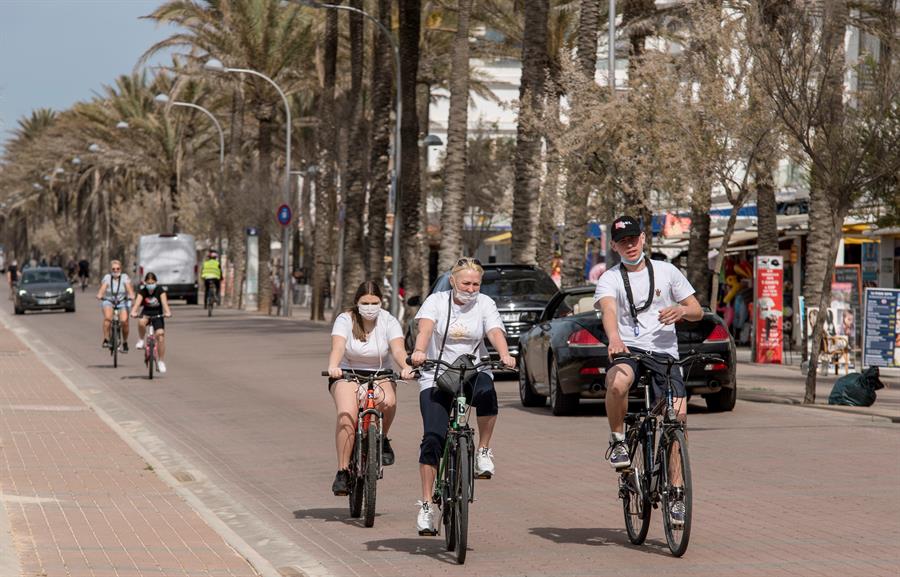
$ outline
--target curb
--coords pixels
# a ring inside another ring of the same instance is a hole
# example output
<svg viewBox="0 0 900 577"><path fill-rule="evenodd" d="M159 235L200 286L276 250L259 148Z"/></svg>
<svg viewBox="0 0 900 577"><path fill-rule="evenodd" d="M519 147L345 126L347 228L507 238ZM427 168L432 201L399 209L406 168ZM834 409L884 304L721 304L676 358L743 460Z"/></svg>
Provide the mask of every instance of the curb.
<svg viewBox="0 0 900 577"><path fill-rule="evenodd" d="M776 395L769 395L762 393L739 393L738 399L750 402L788 405L806 409L815 409L842 413L846 415L861 417L868 417L875 421L900 424L900 416L877 412L868 411L864 412L857 409L869 409L865 407L852 407L835 405L817 404L804 404L799 400L789 397L784 397Z"/></svg>

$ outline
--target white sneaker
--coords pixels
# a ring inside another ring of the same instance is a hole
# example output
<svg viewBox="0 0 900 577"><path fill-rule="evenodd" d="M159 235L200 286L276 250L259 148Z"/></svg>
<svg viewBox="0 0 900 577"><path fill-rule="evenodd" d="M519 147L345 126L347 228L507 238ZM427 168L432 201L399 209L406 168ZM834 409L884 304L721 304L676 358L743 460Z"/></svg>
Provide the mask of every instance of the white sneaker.
<svg viewBox="0 0 900 577"><path fill-rule="evenodd" d="M493 453L491 448L480 448L476 454L474 469L476 477L481 478L491 478L495 471L495 466L493 460Z"/></svg>
<svg viewBox="0 0 900 577"><path fill-rule="evenodd" d="M158 361L157 362L158 371L161 375L166 373L166 367L165 363L161 360L160 360Z"/></svg>
<svg viewBox="0 0 900 577"><path fill-rule="evenodd" d="M430 504L426 501L418 501L419 508L418 512L416 525L419 535L423 535L433 536L437 534L437 530L434 523L434 513Z"/></svg>
<svg viewBox="0 0 900 577"><path fill-rule="evenodd" d="M144 341L140 339L136 342L135 346L135 350L140 350L144 348Z"/></svg>

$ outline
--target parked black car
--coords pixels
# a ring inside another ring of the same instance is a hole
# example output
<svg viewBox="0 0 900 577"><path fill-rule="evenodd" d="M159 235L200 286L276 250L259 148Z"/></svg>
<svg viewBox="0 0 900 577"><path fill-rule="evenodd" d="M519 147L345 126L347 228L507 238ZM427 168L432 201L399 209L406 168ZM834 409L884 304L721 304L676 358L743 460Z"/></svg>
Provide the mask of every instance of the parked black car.
<svg viewBox="0 0 900 577"><path fill-rule="evenodd" d="M576 409L581 398L605 398L605 378L608 361L606 350L608 339L603 329L599 311L594 309L594 286L567 289L559 292L548 304L537 323L520 338L518 363L520 399L524 406L545 406L548 397L554 415L572 414ZM702 395L710 411L732 411L736 401L735 346L722 318L705 310L703 319L695 322L683 321L676 324L680 355L686 356L691 350L721 356L723 363L698 363L686 368L684 379L688 395Z"/></svg>
<svg viewBox="0 0 900 577"><path fill-rule="evenodd" d="M38 267L27 269L21 272L14 296L14 314L22 314L29 310L63 309L69 312L75 312L75 298L74 291L63 270L58 267Z"/></svg>
<svg viewBox="0 0 900 577"><path fill-rule="evenodd" d="M482 281L481 292L493 299L496 303L507 333L507 340L511 354L515 355L518 350L520 335L528 331L540 317L548 303L558 290L557 286L546 272L533 265L499 264L483 264L484 274ZM406 329L406 346L409 351L413 351L417 327L413 314L409 316ZM437 278L429 293L450 290L449 273L445 273ZM499 358L492 345L485 338L485 343L493 359ZM408 305L414 307L420 306L421 302L411 299Z"/></svg>

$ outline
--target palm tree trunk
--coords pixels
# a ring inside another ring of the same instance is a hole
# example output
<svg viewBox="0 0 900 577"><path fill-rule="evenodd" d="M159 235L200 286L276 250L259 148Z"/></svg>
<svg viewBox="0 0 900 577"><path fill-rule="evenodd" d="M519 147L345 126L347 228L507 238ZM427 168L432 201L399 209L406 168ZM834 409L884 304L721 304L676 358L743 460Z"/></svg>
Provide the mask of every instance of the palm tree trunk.
<svg viewBox="0 0 900 577"><path fill-rule="evenodd" d="M403 117L401 123L402 153L399 188L400 206L396 207L401 217L401 277L399 281L406 287L407 297L421 294L424 290L425 278L422 260L423 231L419 230L422 214L418 148L419 122L416 103L421 21L421 0L404 0L399 3L399 43L401 62L401 75L403 102Z"/></svg>
<svg viewBox="0 0 900 577"><path fill-rule="evenodd" d="M386 215L390 182L389 170L391 129L393 125L391 121L392 81L394 74L375 64L393 62L390 43L380 31L375 31L372 55L371 78L372 95L371 102L370 159L370 174L368 212L368 278L380 283L385 274L384 260L386 247ZM378 0L378 17L380 22L390 29L391 25L391 0Z"/></svg>
<svg viewBox="0 0 900 577"><path fill-rule="evenodd" d="M512 259L514 263L534 264L536 259L537 241L535 231L537 227L541 185L540 165L541 161L541 137L532 120L541 118L545 93L545 78L548 67L547 42L548 32L549 0L529 0L524 7L524 37L522 57L522 71L519 100L520 104L516 144L512 228Z"/></svg>
<svg viewBox="0 0 900 577"><path fill-rule="evenodd" d="M348 151L348 170L346 184L346 196L344 204L344 225L343 266L339 274L343 275L340 304L350 306L357 288L365 279L364 260L364 241L363 237L365 196L366 194L364 181L365 159L368 152L361 144L367 142L366 133L367 122L362 112L363 87L362 82L364 58L364 32L362 16L350 13L351 88L348 96L350 103L349 117L352 121L352 129ZM349 5L362 10L362 0L351 0ZM336 305L335 312L342 308Z"/></svg>
<svg viewBox="0 0 900 577"><path fill-rule="evenodd" d="M441 221L441 246L439 256L439 271L449 270L462 254L462 236L464 224L464 213L467 184L467 135L469 79L469 21L471 6L471 0L457 0L457 30L455 35L451 65L447 152L445 164L445 179L446 185L442 200Z"/></svg>
<svg viewBox="0 0 900 577"><path fill-rule="evenodd" d="M259 153L256 182L258 187L256 193L259 199L254 212L259 227L258 252L258 287L259 311L266 315L271 312L273 289L271 279L271 247L272 223L271 212L276 188L273 183L271 167L272 163L273 135L275 127L273 106L267 102L257 106L256 115L259 123L258 128L257 145Z"/></svg>
<svg viewBox="0 0 900 577"><path fill-rule="evenodd" d="M312 278L313 301L310 313L312 320L324 320L324 300L326 283L330 283L333 261L333 240L334 205L337 195L336 186L337 144L336 140L335 101L336 66L338 42L338 30L337 15L335 11L328 11L326 18L326 28L324 42L324 79L323 88L320 98L320 110L318 179L316 189L316 219L314 237L314 264Z"/></svg>
<svg viewBox="0 0 900 577"><path fill-rule="evenodd" d="M536 256L537 264L546 271L550 272L554 253L554 236L557 219L557 212L560 202L559 186L561 161L559 151L550 139L546 145L546 179L542 188L540 199L540 207L538 227L538 236ZM551 78L552 89L548 93L548 97L546 109L546 122L554 124L558 123L560 112L560 102L562 94L558 89L558 78Z"/></svg>
<svg viewBox="0 0 900 577"><path fill-rule="evenodd" d="M713 288L710 295L709 289L710 273L708 264L711 218L709 213L711 206L711 184L701 181L698 186L694 189L691 202L691 224L689 237L687 271L686 277L695 290L698 299L702 305L709 304L711 298L715 302L717 286L718 270L716 268ZM724 243L719 250L719 254L724 254Z"/></svg>
<svg viewBox="0 0 900 577"><path fill-rule="evenodd" d="M779 251L777 220L777 207L773 175L774 169L774 159L770 150L763 150L759 159L753 166L754 180L756 184L757 205L758 241L758 255L777 255Z"/></svg>

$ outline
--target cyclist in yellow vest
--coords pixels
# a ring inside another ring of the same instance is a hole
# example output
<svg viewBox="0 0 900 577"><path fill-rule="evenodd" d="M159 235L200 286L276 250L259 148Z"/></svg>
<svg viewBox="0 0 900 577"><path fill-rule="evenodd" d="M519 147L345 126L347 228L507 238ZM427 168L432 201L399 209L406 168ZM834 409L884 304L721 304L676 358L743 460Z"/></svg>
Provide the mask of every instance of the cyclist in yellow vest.
<svg viewBox="0 0 900 577"><path fill-rule="evenodd" d="M204 281L205 291L209 294L211 283L216 287L216 305L221 305L221 285L222 273L221 266L218 259L218 255L216 251L211 249L208 253L208 257L203 263L201 270L201 277Z"/></svg>

